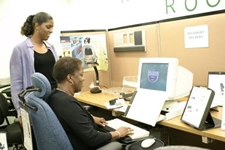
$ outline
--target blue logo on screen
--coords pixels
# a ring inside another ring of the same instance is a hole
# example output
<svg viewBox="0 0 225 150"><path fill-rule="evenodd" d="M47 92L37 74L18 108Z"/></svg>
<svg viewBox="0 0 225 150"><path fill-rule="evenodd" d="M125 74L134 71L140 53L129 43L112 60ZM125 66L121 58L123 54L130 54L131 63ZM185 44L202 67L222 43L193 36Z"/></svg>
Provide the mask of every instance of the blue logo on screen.
<svg viewBox="0 0 225 150"><path fill-rule="evenodd" d="M148 73L148 78L149 82L153 83L157 82L157 81L159 77L159 71L153 71L149 70Z"/></svg>

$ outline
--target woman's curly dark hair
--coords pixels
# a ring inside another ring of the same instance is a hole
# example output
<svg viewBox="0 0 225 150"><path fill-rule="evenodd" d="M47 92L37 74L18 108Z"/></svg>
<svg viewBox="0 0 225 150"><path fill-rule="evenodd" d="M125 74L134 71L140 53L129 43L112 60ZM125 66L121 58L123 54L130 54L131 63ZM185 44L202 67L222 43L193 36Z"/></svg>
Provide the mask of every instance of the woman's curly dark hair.
<svg viewBox="0 0 225 150"><path fill-rule="evenodd" d="M58 60L55 64L53 70L53 77L56 79L58 83L60 83L65 80L68 74L73 74L81 69L80 67L82 66L82 61L79 59L72 57L70 57L66 56L68 57L63 57Z"/></svg>

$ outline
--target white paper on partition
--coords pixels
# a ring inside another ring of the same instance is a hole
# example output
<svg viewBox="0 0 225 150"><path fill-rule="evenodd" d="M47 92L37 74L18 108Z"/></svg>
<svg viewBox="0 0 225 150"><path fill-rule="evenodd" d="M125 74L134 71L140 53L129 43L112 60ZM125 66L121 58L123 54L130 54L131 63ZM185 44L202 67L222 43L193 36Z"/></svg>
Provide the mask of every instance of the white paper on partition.
<svg viewBox="0 0 225 150"><path fill-rule="evenodd" d="M1 133L0 131L0 150L8 150L7 142L6 137L6 133Z"/></svg>
<svg viewBox="0 0 225 150"><path fill-rule="evenodd" d="M209 47L208 29L208 25L199 25L201 26L196 26L186 27L184 30L185 46L185 48L194 48Z"/></svg>
<svg viewBox="0 0 225 150"><path fill-rule="evenodd" d="M219 74L209 74L208 79L208 88L212 89L213 91L214 89L215 94L211 108L212 106L216 106L218 105L223 106L223 105L225 102L225 93L224 89L225 83L225 74L221 74L217 73Z"/></svg>
<svg viewBox="0 0 225 150"><path fill-rule="evenodd" d="M128 112L126 115L126 117L140 122L148 124L154 127L157 122L158 119L161 111L165 102L165 95L160 92L151 92L144 90L138 90L138 91L135 96L134 100L133 100Z"/></svg>
<svg viewBox="0 0 225 150"><path fill-rule="evenodd" d="M33 149L32 140L31 126L28 112L22 108L21 109L21 113L23 125L24 141L24 145L26 149L31 150Z"/></svg>

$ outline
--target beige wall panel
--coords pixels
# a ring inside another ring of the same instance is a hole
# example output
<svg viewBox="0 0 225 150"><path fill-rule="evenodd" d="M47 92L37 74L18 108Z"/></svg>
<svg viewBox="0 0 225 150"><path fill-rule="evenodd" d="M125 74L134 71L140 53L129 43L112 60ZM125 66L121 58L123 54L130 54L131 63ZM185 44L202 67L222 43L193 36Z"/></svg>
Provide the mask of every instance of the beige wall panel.
<svg viewBox="0 0 225 150"><path fill-rule="evenodd" d="M137 76L138 72L139 58L144 57L158 57L158 52L157 33L157 25L153 24L155 25L149 25L138 27L123 29L117 30L113 30L108 32L109 50L109 54L111 73L112 85L115 86L120 86L122 85L122 81L124 76ZM145 30L146 46L146 52L117 52L115 53L113 49L114 47L114 34L117 33L129 31L139 31L141 30Z"/></svg>
<svg viewBox="0 0 225 150"><path fill-rule="evenodd" d="M164 23L160 23L160 37L161 43L162 57L175 57L179 59L181 65L187 68L194 73L194 85L207 85L208 71L225 71L225 18L225 14L220 14L218 15L214 15L194 18L176 21L173 21ZM209 47L205 48L199 48L185 49L184 36L184 31L185 27L197 26L200 25L208 25L209 35Z"/></svg>

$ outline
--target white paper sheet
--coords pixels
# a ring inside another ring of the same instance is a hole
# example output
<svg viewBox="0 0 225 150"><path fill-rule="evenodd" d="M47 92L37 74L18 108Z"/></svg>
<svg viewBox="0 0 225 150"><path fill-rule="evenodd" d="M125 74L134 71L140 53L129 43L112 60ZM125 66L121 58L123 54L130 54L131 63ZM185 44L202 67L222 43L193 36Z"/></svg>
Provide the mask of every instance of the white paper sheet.
<svg viewBox="0 0 225 150"><path fill-rule="evenodd" d="M165 98L164 94L161 93L163 92L151 92L144 90L138 90L138 91L135 96L134 100L133 100L128 112L126 115L126 117L140 122L148 124L152 126L156 126L155 125L158 120L160 113L165 102Z"/></svg>
<svg viewBox="0 0 225 150"><path fill-rule="evenodd" d="M219 73L209 74L208 77L208 88L209 88L215 91L215 98L214 96L213 102L211 107L216 106L223 106L223 105L225 102L225 90L224 92L225 84L225 73L222 73L222 74L218 72Z"/></svg>
<svg viewBox="0 0 225 150"><path fill-rule="evenodd" d="M6 137L6 133L1 133L0 131L0 150L8 150L7 141Z"/></svg>
<svg viewBox="0 0 225 150"><path fill-rule="evenodd" d="M24 144L25 148L29 150L33 150L32 139L31 126L30 122L29 115L26 110L25 111L22 107L21 110L22 122L23 126L24 140Z"/></svg>

